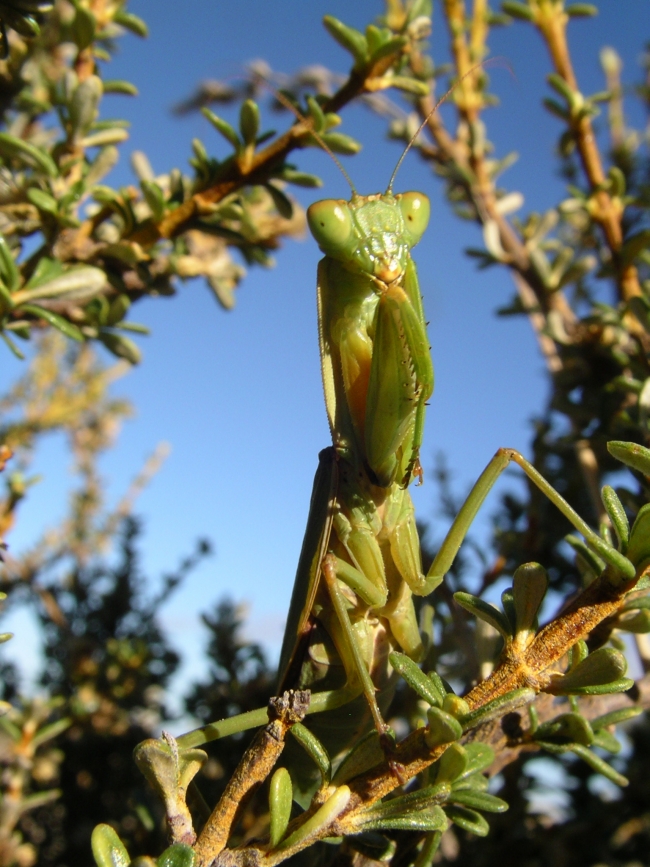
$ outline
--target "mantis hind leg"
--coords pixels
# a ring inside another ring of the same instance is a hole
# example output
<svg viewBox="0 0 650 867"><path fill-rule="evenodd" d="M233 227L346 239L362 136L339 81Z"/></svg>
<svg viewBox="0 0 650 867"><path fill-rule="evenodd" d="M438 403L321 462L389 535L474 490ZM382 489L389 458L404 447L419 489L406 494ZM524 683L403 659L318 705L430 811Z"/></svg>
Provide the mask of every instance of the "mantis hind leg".
<svg viewBox="0 0 650 867"><path fill-rule="evenodd" d="M449 570L474 518L497 479L506 467L513 462L520 466L527 476L545 495L583 536L587 544L611 566L621 577L629 580L635 576L635 568L631 562L594 532L566 501L535 468L532 464L514 449L501 448L496 453L475 484L451 526L427 574L426 585L432 589L438 585Z"/></svg>

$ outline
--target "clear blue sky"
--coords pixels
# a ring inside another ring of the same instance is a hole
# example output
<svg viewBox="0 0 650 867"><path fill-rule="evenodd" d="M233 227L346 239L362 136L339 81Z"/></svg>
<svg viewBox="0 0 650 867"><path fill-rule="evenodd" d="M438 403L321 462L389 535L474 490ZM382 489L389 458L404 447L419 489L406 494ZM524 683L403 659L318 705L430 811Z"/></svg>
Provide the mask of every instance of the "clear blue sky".
<svg viewBox="0 0 650 867"><path fill-rule="evenodd" d="M172 444L172 455L136 507L145 522L144 567L152 577L172 568L200 535L212 538L216 552L165 608L165 624L177 648L187 656L189 672L199 671L204 637L197 616L224 595L249 606L248 633L277 653L301 542L317 454L329 439L320 385L315 313L316 244L308 238L303 244L291 241L278 253L275 269L252 269L239 290L236 310L225 314L199 280L180 286L176 298L141 302L131 317L150 326L153 335L141 341L145 361L114 389L134 401L138 417L127 423L117 446L102 465L114 503L148 454L162 439ZM437 450L446 453L458 491L466 490L499 445L528 450L531 416L542 408L546 392L543 364L525 319L496 319L492 312L510 299L514 290L506 271L477 272L462 250L483 243L477 227L457 220L444 202L440 183L412 154L401 169L396 189L420 189L432 198L432 222L416 253L436 372L436 389L430 406L422 455L425 472ZM157 173L186 165L192 137L200 136L209 151L223 156L225 144L200 115L174 118L169 107L187 96L202 78L237 78L246 62L263 56L276 71L291 72L312 63L347 72L350 57L328 36L320 21L327 12L361 28L383 9L379 0L280 0L276 2L133 0L129 7L148 21L151 36L144 43L128 35L104 76L130 79L140 90L139 98L106 97L104 115L130 118L132 133L114 177L115 184L133 182L127 156L135 148L146 151ZM494 32L491 53L505 57L516 74L491 69L492 88L502 103L485 116L497 157L516 149L521 159L502 179L503 186L525 194L524 211L545 209L560 200L562 186L554 173L553 150L559 127L540 107L549 66L544 46L531 28L517 24ZM625 60L625 82L639 80L637 62L647 36L647 0L602 1L600 17L570 25L571 49L583 93L603 89L597 51L607 43L617 48ZM10 543L17 551L64 511L70 477L59 442L48 443L34 468L47 478L33 491ZM401 149L384 140L382 126L365 108L355 107L344 111L344 129L364 143L361 155L345 163L360 192L383 190ZM349 196L345 182L324 154L315 151L298 155L300 166L324 178L323 196ZM435 486L430 482L413 493L419 518L436 520ZM432 42L437 63L446 57L446 31L436 6ZM12 651L24 657L25 643L34 644L28 622L12 615L7 626L23 634ZM4 353L0 365L0 385L5 387L20 367ZM267 126L283 128L288 119L267 116ZM295 192L305 205L314 199L314 190Z"/></svg>

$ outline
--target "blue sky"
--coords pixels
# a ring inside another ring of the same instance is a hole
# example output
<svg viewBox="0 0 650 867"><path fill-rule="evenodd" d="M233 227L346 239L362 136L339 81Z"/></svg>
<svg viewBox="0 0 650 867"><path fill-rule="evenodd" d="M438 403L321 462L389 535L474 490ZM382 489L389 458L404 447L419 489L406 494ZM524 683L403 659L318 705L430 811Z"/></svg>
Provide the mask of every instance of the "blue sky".
<svg viewBox="0 0 650 867"><path fill-rule="evenodd" d="M277 255L274 269L252 269L239 289L236 309L225 314L200 280L180 285L176 298L145 301L134 307L132 318L151 327L152 336L141 341L145 362L114 387L134 402L138 415L126 425L116 448L101 464L114 503L159 441L171 442L172 455L136 506L145 523L144 568L151 577L173 568L199 535L212 538L216 552L164 609L164 622L174 643L188 658L184 676L200 670L204 637L197 616L225 595L249 606L248 633L277 654L301 542L317 454L329 439L320 383L315 310L315 278L319 252L313 240L289 241ZM436 375L422 455L425 473L437 451L445 452L459 492L468 488L499 445L528 450L531 416L542 408L546 393L543 363L526 320L494 318L493 311L511 298L514 287L504 271L477 272L462 249L483 244L478 228L451 215L439 181L411 154L400 171L395 190L418 189L432 197L432 221L416 252ZM104 116L126 117L133 123L113 183L133 183L127 155L134 149L145 150L156 172L186 166L192 137L201 137L209 152L222 156L226 145L200 115L177 118L169 110L205 78L237 78L247 61L263 57L278 71L290 72L315 62L345 73L350 57L329 37L320 20L327 12L361 28L383 10L379 0L279 0L272 2L221 0L133 1L129 7L148 21L151 36L144 42L128 35L104 76L131 80L140 90L139 98L106 97ZM550 65L542 42L529 26L517 25L493 32L492 54L504 57L513 70L490 69L491 85L501 104L484 117L498 157L516 149L521 158L502 179L504 187L524 193L524 212L547 209L562 198L562 185L554 173L553 151L559 127L540 106ZM615 46L625 61L624 78L628 84L639 79L637 62L648 34L641 25L648 0L603 1L599 18L571 23L570 44L581 88L587 94L604 88L597 53L604 44ZM34 467L46 478L33 492L10 542L16 551L64 512L70 476L59 441L48 442ZM384 140L382 124L361 106L343 111L344 129L363 143L362 153L345 164L361 193L384 190L401 148ZM315 150L297 155L300 167L324 178L323 196L349 196L346 183L325 154ZM26 617L12 614L4 626L20 633L6 653L23 656L36 639ZM419 518L436 520L435 486L430 482L413 493ZM432 42L436 62L445 60L447 34L436 6ZM0 387L6 387L20 366L5 354L0 363ZM283 129L288 119L266 113L267 126ZM311 190L295 191L305 206L321 195Z"/></svg>

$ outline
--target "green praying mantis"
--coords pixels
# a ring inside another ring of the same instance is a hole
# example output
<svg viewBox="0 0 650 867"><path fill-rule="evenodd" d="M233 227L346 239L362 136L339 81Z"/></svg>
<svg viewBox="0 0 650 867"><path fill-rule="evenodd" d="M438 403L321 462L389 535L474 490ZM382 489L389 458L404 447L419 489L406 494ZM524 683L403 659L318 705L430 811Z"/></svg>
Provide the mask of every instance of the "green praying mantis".
<svg viewBox="0 0 650 867"><path fill-rule="evenodd" d="M420 547L408 484L423 477L419 457L427 402L433 391L433 371L416 268L410 252L425 233L430 211L429 199L418 191L393 195L394 177L410 146L406 146L385 194L358 195L353 186L351 200L321 200L308 208L308 225L324 255L317 269L318 326L323 383L332 444L321 452L281 652L278 689L311 688L310 715L335 710L364 697L338 719L343 719L335 749L342 749L373 726L381 736L388 732L381 710L389 701L395 678L387 657L396 648L417 662L424 652L412 596L428 596L443 581L481 505L500 474L515 461L603 559L627 580L634 576L634 565L594 532L523 456L511 449L500 449L480 476L453 523L426 575L422 571ZM179 738L179 746L187 748L266 723L266 708L214 723ZM328 714L329 726L337 730L337 714Z"/></svg>

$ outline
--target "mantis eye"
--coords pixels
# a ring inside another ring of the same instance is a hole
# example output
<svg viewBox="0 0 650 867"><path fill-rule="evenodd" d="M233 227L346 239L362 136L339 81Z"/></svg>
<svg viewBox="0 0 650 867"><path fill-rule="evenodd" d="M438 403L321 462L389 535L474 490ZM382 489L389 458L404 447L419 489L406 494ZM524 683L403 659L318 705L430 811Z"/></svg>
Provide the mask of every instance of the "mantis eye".
<svg viewBox="0 0 650 867"><path fill-rule="evenodd" d="M430 213L430 202L427 196L420 193L412 192L408 192L397 197L407 230L412 235L414 244L418 242L423 234L428 224Z"/></svg>
<svg viewBox="0 0 650 867"><path fill-rule="evenodd" d="M349 240L352 229L352 222L347 203L341 200L329 200L325 199L313 204L307 209L307 218L310 230L315 239L324 252L332 252L336 249L346 245Z"/></svg>

